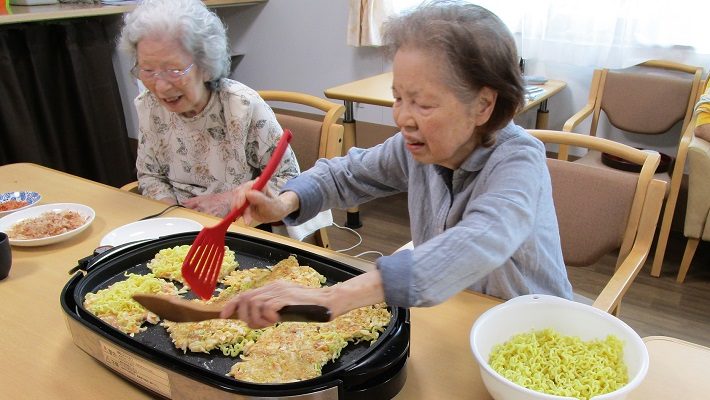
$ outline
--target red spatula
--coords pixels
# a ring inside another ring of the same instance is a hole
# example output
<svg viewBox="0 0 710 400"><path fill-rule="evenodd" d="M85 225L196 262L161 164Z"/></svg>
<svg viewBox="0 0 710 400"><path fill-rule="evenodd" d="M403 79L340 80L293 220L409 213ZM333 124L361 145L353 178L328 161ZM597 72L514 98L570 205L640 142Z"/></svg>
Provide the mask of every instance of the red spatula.
<svg viewBox="0 0 710 400"><path fill-rule="evenodd" d="M245 202L241 207L231 210L229 214L225 216L221 222L212 227L204 227L194 241L183 263L181 271L184 279L194 292L203 299L209 299L214 292L221 267L225 250L225 238L227 230L230 224L243 214L249 204ZM267 165L251 188L255 190L262 190L279 164L292 137L292 133L287 128L283 133Z"/></svg>

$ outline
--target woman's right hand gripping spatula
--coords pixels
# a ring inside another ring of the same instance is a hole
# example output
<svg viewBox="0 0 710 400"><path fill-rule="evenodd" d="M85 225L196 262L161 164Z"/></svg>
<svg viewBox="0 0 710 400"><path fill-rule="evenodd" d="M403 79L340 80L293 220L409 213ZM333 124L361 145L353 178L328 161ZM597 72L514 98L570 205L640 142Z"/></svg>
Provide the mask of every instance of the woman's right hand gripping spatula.
<svg viewBox="0 0 710 400"><path fill-rule="evenodd" d="M223 220L213 227L206 227L202 229L195 239L182 265L182 274L185 281L196 294L203 299L209 299L213 295L221 267L225 250L225 238L227 230L230 224L243 214L249 204L245 202L241 207L233 209ZM278 166L292 137L292 133L287 128L283 133L267 165L251 188L255 190L262 190Z"/></svg>

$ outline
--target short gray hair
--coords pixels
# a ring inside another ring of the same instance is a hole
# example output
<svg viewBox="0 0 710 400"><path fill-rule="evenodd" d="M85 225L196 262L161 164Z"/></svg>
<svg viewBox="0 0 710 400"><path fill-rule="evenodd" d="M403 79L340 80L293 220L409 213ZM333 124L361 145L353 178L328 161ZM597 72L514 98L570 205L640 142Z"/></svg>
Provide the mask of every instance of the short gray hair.
<svg viewBox="0 0 710 400"><path fill-rule="evenodd" d="M498 93L495 108L490 118L480 129L483 145L490 145L494 139L493 134L508 123L524 103L522 75L519 68L515 42L509 30L497 16L484 8L462 0L431 0L410 11L388 20L385 25L384 41L388 55L392 58L399 48L412 48L430 52L431 57L440 57L447 68L444 72L448 85L462 102L469 103L482 87L489 87Z"/></svg>
<svg viewBox="0 0 710 400"><path fill-rule="evenodd" d="M225 26L215 13L207 9L203 2L196 0L143 0L134 10L124 16L124 25L121 32L118 43L119 48L135 59L138 42L149 35L162 35L176 38L181 44L184 50L192 55L196 65L208 75L208 80L210 88L216 88L219 84L220 79L228 77L231 60L228 47Z"/></svg>

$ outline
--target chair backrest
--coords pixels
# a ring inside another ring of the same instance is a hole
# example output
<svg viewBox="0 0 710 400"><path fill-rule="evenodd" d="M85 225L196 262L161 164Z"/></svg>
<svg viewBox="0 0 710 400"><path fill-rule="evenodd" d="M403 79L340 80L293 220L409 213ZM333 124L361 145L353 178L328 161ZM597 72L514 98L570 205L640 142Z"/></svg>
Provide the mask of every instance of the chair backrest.
<svg viewBox="0 0 710 400"><path fill-rule="evenodd" d="M565 263L569 266L587 266L596 262L603 256L621 247L628 223L638 179L632 175L613 170L592 167L587 165L554 159L548 159L548 166L553 184L553 195L556 208Z"/></svg>
<svg viewBox="0 0 710 400"><path fill-rule="evenodd" d="M614 250L619 250L619 259L617 271L595 302L595 306L610 311L616 308L626 290L644 263L649 253L664 196L666 183L652 178L660 159L659 153L642 151L614 141L587 135L572 135L566 132L543 130L529 130L530 133L546 144L560 144L605 152L643 166L639 174L633 174L576 163L560 159L547 159L552 183L554 200L558 221L564 260L567 266L587 266L595 263Z"/></svg>
<svg viewBox="0 0 710 400"><path fill-rule="evenodd" d="M595 71L593 82L592 92L596 98L590 134L595 135L602 110L606 114L610 124L625 131L643 134L659 134L667 132L678 122L682 121L681 133L685 132L692 116L694 103L699 91L703 72L703 68L662 60L651 60L634 66L622 69L603 69Z"/></svg>
<svg viewBox="0 0 710 400"><path fill-rule="evenodd" d="M291 130L294 136L291 142L291 146L295 153L301 170L305 170L313 166L318 158L330 158L342 155L343 133L343 127L337 120L343 115L345 110L344 106L326 100L318 97L302 93L292 92L267 90L269 91L259 91L260 96L274 108L277 119L282 128ZM320 111L316 117L304 116L300 113L294 113L279 110L273 106L285 103L297 104L307 106Z"/></svg>

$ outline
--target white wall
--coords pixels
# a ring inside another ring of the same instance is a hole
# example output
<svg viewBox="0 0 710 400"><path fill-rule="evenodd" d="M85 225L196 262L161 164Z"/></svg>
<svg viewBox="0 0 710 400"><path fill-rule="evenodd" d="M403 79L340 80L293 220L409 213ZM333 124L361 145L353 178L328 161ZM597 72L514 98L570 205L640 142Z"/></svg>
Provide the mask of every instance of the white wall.
<svg viewBox="0 0 710 400"><path fill-rule="evenodd" d="M241 7L225 7L215 9L228 26L228 33L233 52L244 54L232 77L257 90L274 89L299 91L323 97L327 88L388 71L392 68L379 49L372 48L356 48L346 45L346 33L348 5L346 0L269 0L265 4ZM542 75L567 82L567 87L548 102L550 129L561 129L564 121L585 105L592 74L592 68L570 66L563 61L544 64L530 58L526 65L526 73L533 75ZM393 125L390 108L367 105L359 105L355 110L355 117L359 120L389 125ZM602 135L623 140L629 143L673 154L676 141L672 136L659 146L657 137L653 137L650 143L639 137L620 137L611 133ZM535 112L531 111L516 118L516 122L527 128L534 127ZM707 70L710 66L710 55L675 61L704 66ZM124 89L129 97L136 90L134 86L126 88L124 83ZM577 132L584 132L589 127L587 122L578 128Z"/></svg>
<svg viewBox="0 0 710 400"><path fill-rule="evenodd" d="M230 41L234 52L245 54L232 77L237 80L257 90L273 89L299 91L322 97L325 89L387 71L391 68L377 48L355 48L346 45L347 9L347 0L269 0L266 4L255 6L218 8L217 12L227 24ZM392 124L391 109L382 107L367 106L355 109L355 118L363 121Z"/></svg>

